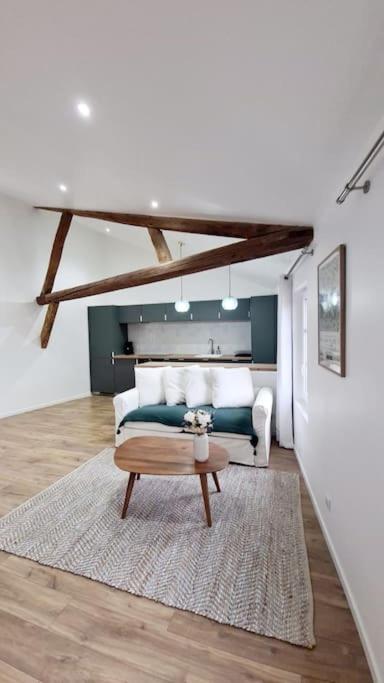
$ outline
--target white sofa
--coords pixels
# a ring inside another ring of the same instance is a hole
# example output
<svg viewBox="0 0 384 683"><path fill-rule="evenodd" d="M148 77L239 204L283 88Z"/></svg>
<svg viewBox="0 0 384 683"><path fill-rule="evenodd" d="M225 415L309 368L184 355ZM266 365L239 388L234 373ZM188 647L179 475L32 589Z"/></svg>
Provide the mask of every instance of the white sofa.
<svg viewBox="0 0 384 683"><path fill-rule="evenodd" d="M213 431L210 436L212 440L221 445L229 452L231 462L260 467L268 466L271 438L271 420L273 404L273 392L271 387L265 386L261 388L257 386L258 372L251 372L255 393L255 401L252 408L252 417L253 427L258 438L257 447L252 446L249 435L218 432ZM133 436L156 435L192 439L192 434L183 433L180 427L168 426L155 422L127 422L118 430L120 423L127 414L139 407L139 397L137 388L133 388L115 396L113 400L115 412L116 438L116 446L120 445Z"/></svg>

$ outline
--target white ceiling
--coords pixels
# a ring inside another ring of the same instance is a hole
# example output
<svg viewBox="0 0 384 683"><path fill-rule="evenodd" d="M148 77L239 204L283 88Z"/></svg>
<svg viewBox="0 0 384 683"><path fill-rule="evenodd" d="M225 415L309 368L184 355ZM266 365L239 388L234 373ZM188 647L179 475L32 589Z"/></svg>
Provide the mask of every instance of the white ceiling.
<svg viewBox="0 0 384 683"><path fill-rule="evenodd" d="M324 195L337 194L345 179L345 167L362 156L366 139L384 111L383 52L384 3L380 0L171 0L65 0L1 0L0 33L0 190L35 203L104 209L150 212L149 203L153 197L160 201L159 214L197 215L312 223ZM93 109L90 120L80 119L75 110L79 98L88 102ZM57 190L60 182L69 186L67 196Z"/></svg>

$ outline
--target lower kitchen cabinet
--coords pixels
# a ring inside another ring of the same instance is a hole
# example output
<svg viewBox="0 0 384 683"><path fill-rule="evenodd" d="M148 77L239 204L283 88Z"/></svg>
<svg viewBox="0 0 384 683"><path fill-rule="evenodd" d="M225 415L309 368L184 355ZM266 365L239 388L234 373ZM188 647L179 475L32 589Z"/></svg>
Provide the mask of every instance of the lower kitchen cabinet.
<svg viewBox="0 0 384 683"><path fill-rule="evenodd" d="M91 389L92 393L101 393L114 394L114 385L115 381L114 376L114 366L112 365L111 356L91 356L90 361Z"/></svg>
<svg viewBox="0 0 384 683"><path fill-rule="evenodd" d="M115 359L114 370L114 392L115 394L123 392L134 387L135 385L135 372L134 374L135 361Z"/></svg>
<svg viewBox="0 0 384 683"><path fill-rule="evenodd" d="M115 359L113 364L111 356L105 356L103 357L91 357L90 363L91 381L91 391L94 393L117 394L127 390L135 386L135 380L134 371L135 361Z"/></svg>

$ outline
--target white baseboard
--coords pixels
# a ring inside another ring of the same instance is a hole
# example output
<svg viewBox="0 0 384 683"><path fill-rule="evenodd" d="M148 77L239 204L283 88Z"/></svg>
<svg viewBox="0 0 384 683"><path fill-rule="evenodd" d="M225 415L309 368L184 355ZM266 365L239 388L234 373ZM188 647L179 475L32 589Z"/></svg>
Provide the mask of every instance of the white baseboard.
<svg viewBox="0 0 384 683"><path fill-rule="evenodd" d="M68 402L84 398L91 396L90 391L85 393L68 397L50 402L27 407L14 411L4 413L0 414L0 419L38 410L41 409Z"/></svg>
<svg viewBox="0 0 384 683"><path fill-rule="evenodd" d="M372 676L375 683L383 683L377 662L365 630L361 615L337 554L314 494L302 462L300 455L295 445L294 449L301 472L307 488L318 520L328 548L336 569L339 579L341 583L357 628Z"/></svg>

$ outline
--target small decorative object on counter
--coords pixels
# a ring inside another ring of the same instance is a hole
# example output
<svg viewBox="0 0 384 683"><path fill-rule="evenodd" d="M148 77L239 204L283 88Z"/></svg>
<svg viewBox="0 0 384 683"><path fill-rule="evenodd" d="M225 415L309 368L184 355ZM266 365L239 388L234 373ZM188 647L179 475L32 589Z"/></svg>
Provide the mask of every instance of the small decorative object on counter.
<svg viewBox="0 0 384 683"><path fill-rule="evenodd" d="M183 426L186 427L186 430L194 434L194 442L193 447L194 453L194 457L197 462L205 462L209 456L209 450L208 435L212 430L213 426L212 415L208 412L202 410L190 411L185 412Z"/></svg>

